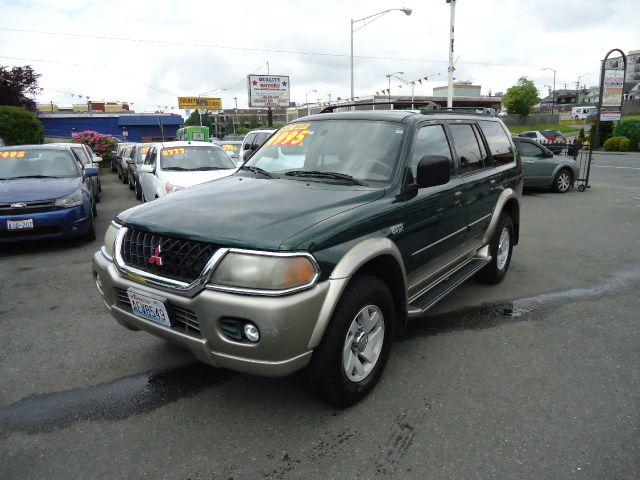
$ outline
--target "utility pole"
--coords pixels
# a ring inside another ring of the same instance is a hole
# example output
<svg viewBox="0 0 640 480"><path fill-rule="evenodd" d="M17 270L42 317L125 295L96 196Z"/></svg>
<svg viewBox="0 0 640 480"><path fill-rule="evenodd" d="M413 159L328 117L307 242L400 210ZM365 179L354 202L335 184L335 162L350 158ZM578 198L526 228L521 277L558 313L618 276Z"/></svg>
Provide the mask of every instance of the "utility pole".
<svg viewBox="0 0 640 480"><path fill-rule="evenodd" d="M236 130L237 112L237 97L233 97L235 103L234 114L236 114L232 118L233 129L234 135L236 134Z"/></svg>
<svg viewBox="0 0 640 480"><path fill-rule="evenodd" d="M454 34L455 12L455 8L456 0L446 0L446 2L450 4L450 36L449 55L448 78L448 86L447 107L450 108L453 106L453 73L455 69L453 64L454 46Z"/></svg>

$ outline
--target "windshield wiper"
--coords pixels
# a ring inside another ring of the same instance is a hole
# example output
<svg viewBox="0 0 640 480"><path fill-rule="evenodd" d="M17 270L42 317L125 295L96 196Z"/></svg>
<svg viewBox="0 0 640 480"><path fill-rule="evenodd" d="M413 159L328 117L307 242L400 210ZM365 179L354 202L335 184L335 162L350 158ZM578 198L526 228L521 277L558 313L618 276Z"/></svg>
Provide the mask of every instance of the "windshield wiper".
<svg viewBox="0 0 640 480"><path fill-rule="evenodd" d="M60 177L48 175L27 175L23 176L19 176L6 178L9 179L18 179L37 178L60 178Z"/></svg>
<svg viewBox="0 0 640 480"><path fill-rule="evenodd" d="M269 178L275 178L275 176L269 172L259 167L249 166L244 165L239 168L242 170L248 170L254 173L256 173L260 174Z"/></svg>
<svg viewBox="0 0 640 480"><path fill-rule="evenodd" d="M174 167L163 167L163 170L167 171L171 170L172 171L185 171L192 170L187 168L176 166Z"/></svg>
<svg viewBox="0 0 640 480"><path fill-rule="evenodd" d="M236 167L231 167L227 168L223 167L217 167L209 166L207 167L201 167L193 169L192 170L202 171L217 170L221 170L234 168Z"/></svg>
<svg viewBox="0 0 640 480"><path fill-rule="evenodd" d="M337 172L316 171L310 170L293 170L285 173L285 175L291 176L304 177L314 177L335 179L348 181L354 184L360 185L364 185L366 184L349 175Z"/></svg>

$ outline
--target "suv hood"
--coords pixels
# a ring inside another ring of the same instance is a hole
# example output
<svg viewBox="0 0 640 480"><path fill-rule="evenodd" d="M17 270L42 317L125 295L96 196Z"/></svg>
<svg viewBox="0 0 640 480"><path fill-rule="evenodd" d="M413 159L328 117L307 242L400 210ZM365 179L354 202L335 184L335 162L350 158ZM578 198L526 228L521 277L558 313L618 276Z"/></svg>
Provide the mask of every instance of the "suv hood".
<svg viewBox="0 0 640 480"><path fill-rule="evenodd" d="M164 235L202 241L219 245L254 249L277 250L284 241L296 234L328 218L378 199L384 194L384 189L340 184L333 184L294 180L257 178L235 175L180 191L118 214L118 219L127 226Z"/></svg>
<svg viewBox="0 0 640 480"><path fill-rule="evenodd" d="M65 178L32 178L26 179L4 180L0 180L0 203L37 201L42 200L49 200L63 197L72 193L81 185L81 177L67 177Z"/></svg>

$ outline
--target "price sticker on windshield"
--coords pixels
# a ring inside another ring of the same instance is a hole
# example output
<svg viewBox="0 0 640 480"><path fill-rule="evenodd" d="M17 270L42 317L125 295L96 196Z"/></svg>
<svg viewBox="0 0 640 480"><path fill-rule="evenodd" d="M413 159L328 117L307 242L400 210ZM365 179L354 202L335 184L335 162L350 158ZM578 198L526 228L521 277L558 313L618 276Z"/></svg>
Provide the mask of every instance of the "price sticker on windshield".
<svg viewBox="0 0 640 480"><path fill-rule="evenodd" d="M3 158L22 158L26 155L26 151L3 151L5 152L0 152L0 157Z"/></svg>
<svg viewBox="0 0 640 480"><path fill-rule="evenodd" d="M171 149L165 149L160 152L164 156L172 156L181 154L184 155L185 153L185 149L183 148L175 148Z"/></svg>
<svg viewBox="0 0 640 480"><path fill-rule="evenodd" d="M305 138L312 132L308 129L310 125L309 123L296 123L284 127L277 133L267 141L266 146L293 146L302 145Z"/></svg>
<svg viewBox="0 0 640 480"><path fill-rule="evenodd" d="M237 146L235 145L223 145L222 148L225 151L233 151L237 150Z"/></svg>
<svg viewBox="0 0 640 480"><path fill-rule="evenodd" d="M150 147L141 147L140 150L141 154L146 154L148 151Z"/></svg>

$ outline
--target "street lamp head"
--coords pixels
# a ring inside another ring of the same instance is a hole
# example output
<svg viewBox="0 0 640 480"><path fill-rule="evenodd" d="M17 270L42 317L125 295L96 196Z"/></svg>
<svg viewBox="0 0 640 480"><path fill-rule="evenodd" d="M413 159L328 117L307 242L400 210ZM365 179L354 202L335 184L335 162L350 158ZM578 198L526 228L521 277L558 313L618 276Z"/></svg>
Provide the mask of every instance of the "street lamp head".
<svg viewBox="0 0 640 480"><path fill-rule="evenodd" d="M412 9L410 8L402 8L401 11L405 13L405 15L410 16L412 13Z"/></svg>

